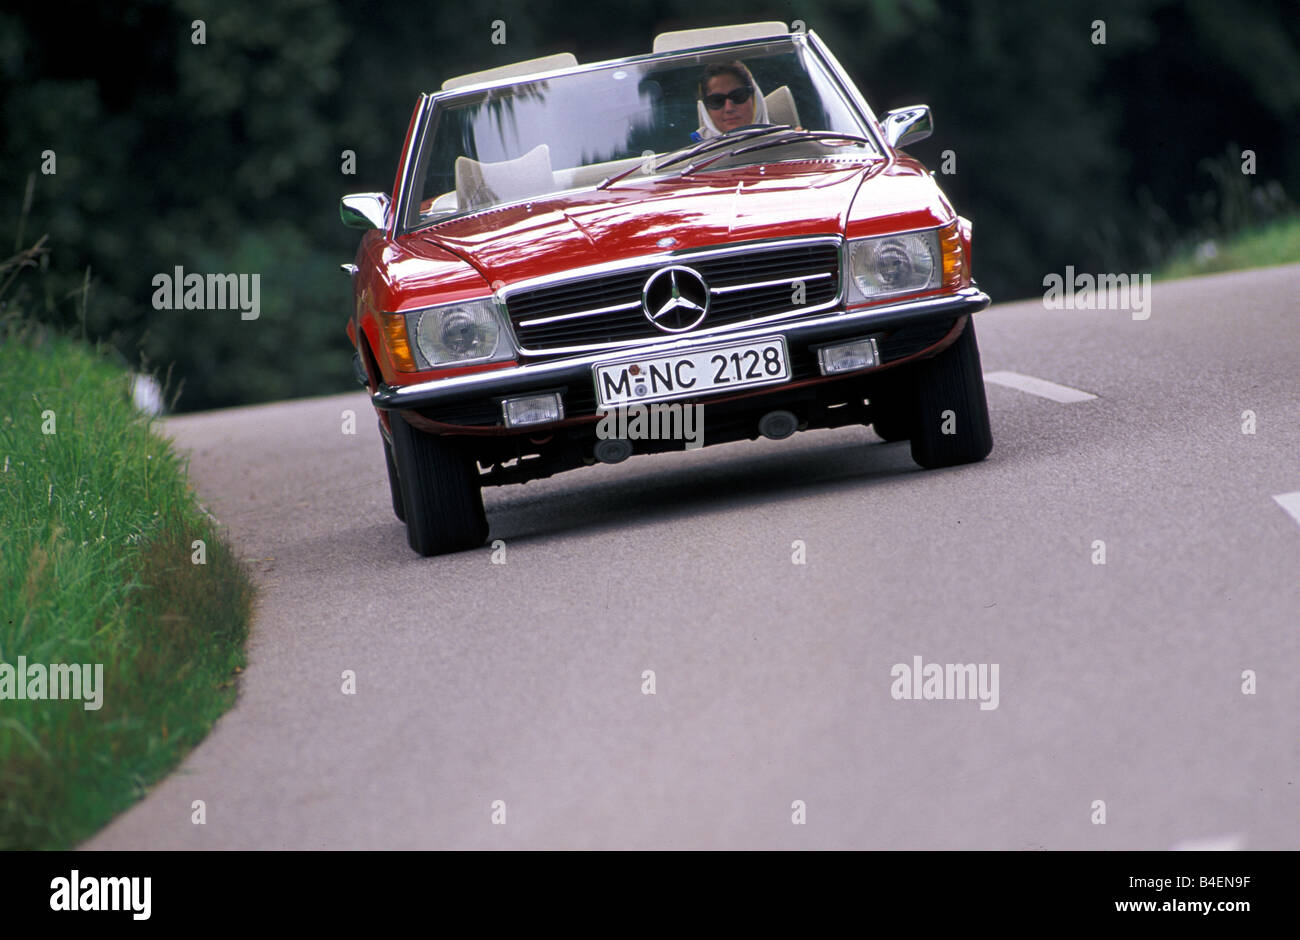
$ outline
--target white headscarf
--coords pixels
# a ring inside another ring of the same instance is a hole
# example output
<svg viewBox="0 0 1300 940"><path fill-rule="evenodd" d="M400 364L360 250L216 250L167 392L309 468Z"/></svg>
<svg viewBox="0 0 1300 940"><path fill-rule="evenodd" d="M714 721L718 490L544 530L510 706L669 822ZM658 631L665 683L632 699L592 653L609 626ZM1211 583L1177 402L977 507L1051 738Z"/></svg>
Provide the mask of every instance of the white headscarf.
<svg viewBox="0 0 1300 940"><path fill-rule="evenodd" d="M701 124L697 131L701 140L719 136L723 133L718 129L711 119L710 114L703 101L697 99L697 109ZM753 91L753 100L755 104L755 110L753 120L749 123L758 124L765 124L770 123L766 104L760 88L751 75L749 81Z"/></svg>

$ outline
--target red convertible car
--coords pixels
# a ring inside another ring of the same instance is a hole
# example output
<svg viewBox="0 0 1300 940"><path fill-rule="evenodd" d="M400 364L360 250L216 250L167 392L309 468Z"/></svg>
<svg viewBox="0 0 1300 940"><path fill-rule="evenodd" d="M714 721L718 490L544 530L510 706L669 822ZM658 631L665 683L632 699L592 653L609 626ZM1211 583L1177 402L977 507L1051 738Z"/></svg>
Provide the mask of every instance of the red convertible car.
<svg viewBox="0 0 1300 940"><path fill-rule="evenodd" d="M383 437L393 505L414 551L427 556L479 546L488 536L481 487L524 481L637 454L867 423L886 441L909 441L913 460L928 469L984 459L992 443L972 314L990 303L971 277L971 226L953 208L924 166L898 148L930 135L931 117L926 105L891 111L879 119L820 38L773 22L661 34L650 53L586 66L564 53L451 79L415 104L392 193L346 195L339 210L345 223L366 229L351 271L356 302L348 326L358 379L369 387Z"/></svg>

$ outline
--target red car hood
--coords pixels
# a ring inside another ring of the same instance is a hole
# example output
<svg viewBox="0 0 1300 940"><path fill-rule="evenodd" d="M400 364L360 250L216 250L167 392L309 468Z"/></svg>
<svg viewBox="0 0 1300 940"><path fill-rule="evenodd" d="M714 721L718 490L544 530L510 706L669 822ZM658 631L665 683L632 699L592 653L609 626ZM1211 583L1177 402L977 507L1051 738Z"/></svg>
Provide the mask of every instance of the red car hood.
<svg viewBox="0 0 1300 940"><path fill-rule="evenodd" d="M865 228L888 231L944 224L952 216L927 173L909 161L897 163L818 160L786 162L656 181L628 179L603 190L588 190L490 210L441 223L399 241L413 255L444 260L446 250L471 263L491 283L513 284L526 279L625 258L754 239L815 234L873 234ZM674 244L660 245L661 239L674 238Z"/></svg>

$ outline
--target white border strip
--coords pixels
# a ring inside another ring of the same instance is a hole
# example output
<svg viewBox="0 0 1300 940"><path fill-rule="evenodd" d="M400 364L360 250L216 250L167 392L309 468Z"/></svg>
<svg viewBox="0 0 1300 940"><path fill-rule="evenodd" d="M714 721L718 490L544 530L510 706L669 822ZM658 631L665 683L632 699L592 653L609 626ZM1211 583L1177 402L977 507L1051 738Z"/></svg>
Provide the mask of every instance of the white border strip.
<svg viewBox="0 0 1300 940"><path fill-rule="evenodd" d="M1011 388L1061 403L1075 403L1095 399L1096 395L1041 379L1009 371L996 371L984 374L985 381Z"/></svg>
<svg viewBox="0 0 1300 940"><path fill-rule="evenodd" d="M1231 834L1226 836L1183 840L1172 846L1170 851L1194 851L1198 852L1213 851L1241 851L1245 849L1245 837L1240 834Z"/></svg>

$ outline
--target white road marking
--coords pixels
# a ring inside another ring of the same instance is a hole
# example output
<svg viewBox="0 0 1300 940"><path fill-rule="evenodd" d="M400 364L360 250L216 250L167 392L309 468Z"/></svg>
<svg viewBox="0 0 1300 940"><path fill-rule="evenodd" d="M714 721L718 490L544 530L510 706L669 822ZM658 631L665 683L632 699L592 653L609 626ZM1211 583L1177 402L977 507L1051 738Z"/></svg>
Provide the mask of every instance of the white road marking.
<svg viewBox="0 0 1300 940"><path fill-rule="evenodd" d="M1074 403L1098 398L1097 396L1089 393L1041 379L1009 371L996 371L984 374L984 380L1062 403Z"/></svg>
<svg viewBox="0 0 1300 940"><path fill-rule="evenodd" d="M1290 515L1300 524L1300 491L1273 496L1273 499Z"/></svg>
<svg viewBox="0 0 1300 940"><path fill-rule="evenodd" d="M1242 851L1245 847L1245 841L1243 836L1239 834L1234 834L1221 837L1194 839L1181 841L1171 847L1171 851Z"/></svg>

